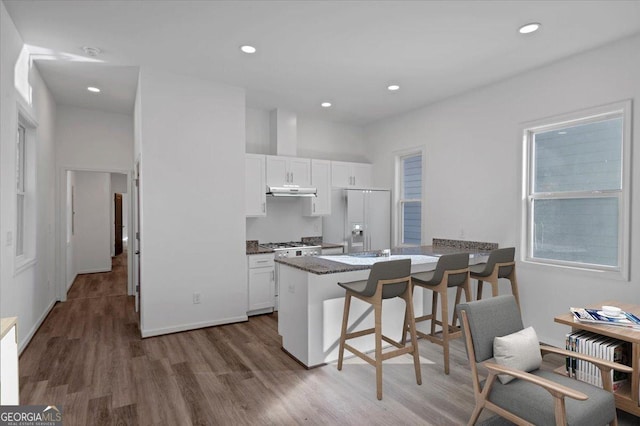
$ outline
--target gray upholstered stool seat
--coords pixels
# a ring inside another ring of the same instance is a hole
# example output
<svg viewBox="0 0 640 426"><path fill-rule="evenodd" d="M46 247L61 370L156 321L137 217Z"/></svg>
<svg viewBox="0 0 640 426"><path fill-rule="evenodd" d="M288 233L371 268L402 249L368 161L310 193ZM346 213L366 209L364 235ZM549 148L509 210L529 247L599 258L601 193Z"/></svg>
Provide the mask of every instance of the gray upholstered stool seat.
<svg viewBox="0 0 640 426"><path fill-rule="evenodd" d="M519 296L515 271L515 247L509 247L493 250L490 254L486 263L477 264L469 267L470 278L478 281L476 297L477 300L482 299L483 282L489 282L492 286L492 293L493 297L498 296L498 282L500 278L508 279L511 282L512 292L519 306Z"/></svg>
<svg viewBox="0 0 640 426"><path fill-rule="evenodd" d="M430 314L416 318L415 323L430 320L431 323L430 333L416 332L420 336L443 347L444 365L445 374L449 374L449 340L460 337L461 333L460 328L456 325L457 315L454 310L452 323L449 325L448 302L448 288L457 287L455 304L459 303L462 291L464 291L466 300L469 301L471 297L468 268L469 258L468 253L441 255L434 271L412 274L412 282L414 286L419 286L432 291L432 306ZM441 295L441 315L440 320L437 319L438 295ZM441 336L436 331L436 325L441 326Z"/></svg>
<svg viewBox="0 0 640 426"><path fill-rule="evenodd" d="M421 374L414 315L413 310L411 276L410 278L411 263L409 259L390 261L381 261L374 264L367 280L342 283L338 283L346 292L337 369L342 370L344 351L346 349L376 367L376 378L377 398L382 399L382 360L410 353L413 355L414 366L417 384L421 385ZM409 330L412 338L412 345L407 345L405 341L397 342L382 334L382 300L399 297L405 300L405 316L402 330ZM373 306L375 321L373 328L351 332L347 332L351 300L353 296ZM369 334L375 334L375 358L372 358L346 343L347 340L363 336ZM396 347L396 349L382 353L382 340Z"/></svg>

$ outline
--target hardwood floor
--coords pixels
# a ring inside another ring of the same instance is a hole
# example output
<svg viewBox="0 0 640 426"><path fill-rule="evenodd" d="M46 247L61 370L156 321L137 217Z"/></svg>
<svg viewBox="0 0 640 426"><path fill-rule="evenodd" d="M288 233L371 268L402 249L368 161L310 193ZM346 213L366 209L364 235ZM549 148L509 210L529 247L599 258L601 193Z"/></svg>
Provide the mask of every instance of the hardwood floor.
<svg viewBox="0 0 640 426"><path fill-rule="evenodd" d="M420 341L423 385L416 385L412 360L409 355L384 362L383 371L383 401L376 400L374 368L360 360L346 359L342 372L337 371L335 363L308 371L281 350L277 327L277 314L252 317L248 322L208 328L140 340L132 298L126 295L126 253L115 258L113 273L80 275L69 292L69 301L56 305L20 358L20 395L22 404L62 405L65 425L157 425L330 424L359 425L363 424L452 425L465 424L472 411L474 403L466 357L461 338L451 342L451 375L443 375L442 348L424 340ZM491 417L486 411L480 420Z"/></svg>

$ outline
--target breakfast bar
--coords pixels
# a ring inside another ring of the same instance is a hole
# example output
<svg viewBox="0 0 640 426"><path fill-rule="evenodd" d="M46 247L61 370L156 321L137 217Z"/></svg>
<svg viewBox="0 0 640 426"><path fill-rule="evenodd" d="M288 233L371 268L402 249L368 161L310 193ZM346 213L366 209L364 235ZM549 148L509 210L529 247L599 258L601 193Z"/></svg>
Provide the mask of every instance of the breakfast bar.
<svg viewBox="0 0 640 426"><path fill-rule="evenodd" d="M475 249L427 246L392 249L389 257L376 256L380 253L363 253L348 255L303 257L276 259L276 265L279 287L279 297L278 330L282 338L282 348L306 367L313 367L337 360L341 324L344 302L344 290L336 283L363 280L368 278L370 268L374 262L407 258L412 259L412 273L433 270L440 255L455 252L469 252L471 264L486 261L488 252ZM383 333L393 339L400 340L404 318L404 302L398 298L383 301ZM373 314L370 306L354 298L351 307L351 323L355 329L369 328L373 326ZM372 334L353 340L352 346L363 352L374 350L374 342ZM415 316L423 315L425 303L422 289L417 287L414 291Z"/></svg>

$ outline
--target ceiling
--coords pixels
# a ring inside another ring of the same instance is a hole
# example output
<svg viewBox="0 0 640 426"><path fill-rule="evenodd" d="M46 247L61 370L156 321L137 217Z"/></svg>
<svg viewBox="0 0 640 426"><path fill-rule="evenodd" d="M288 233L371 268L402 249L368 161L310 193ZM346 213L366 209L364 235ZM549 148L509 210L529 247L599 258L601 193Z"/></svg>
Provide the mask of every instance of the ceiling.
<svg viewBox="0 0 640 426"><path fill-rule="evenodd" d="M247 89L247 106L266 109L283 108L311 117L363 126L509 77L563 58L640 32L640 1L204 1L3 1L25 43L32 47L38 68L58 103L128 113L132 113L139 67L151 67ZM530 35L518 34L518 27L531 21L543 23L540 31ZM95 58L86 56L81 46L99 47L103 52ZM241 44L254 44L258 52L249 56L238 49ZM85 91L89 84L103 89L98 95ZM400 84L400 90L391 93L385 88L391 83ZM332 108L320 108L321 101L333 102Z"/></svg>

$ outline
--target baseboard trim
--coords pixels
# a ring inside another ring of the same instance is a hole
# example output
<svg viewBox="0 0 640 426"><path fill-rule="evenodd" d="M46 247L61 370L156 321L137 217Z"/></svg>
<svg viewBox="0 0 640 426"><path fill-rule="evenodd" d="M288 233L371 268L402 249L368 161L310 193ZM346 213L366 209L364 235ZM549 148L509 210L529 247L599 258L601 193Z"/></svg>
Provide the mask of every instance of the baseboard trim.
<svg viewBox="0 0 640 426"><path fill-rule="evenodd" d="M18 350L20 356L24 351L39 328L45 320L48 315L51 311L57 300L53 299L43 313L36 323L29 332L24 338L21 342L20 340Z"/></svg>
<svg viewBox="0 0 640 426"><path fill-rule="evenodd" d="M77 279L78 274L76 272L73 277L67 284L67 285L66 289L68 293L68 291L71 287L75 281L76 277Z"/></svg>
<svg viewBox="0 0 640 426"><path fill-rule="evenodd" d="M83 274L98 273L111 272L112 270L112 268L110 267L108 268L99 268L91 269L79 270L76 275Z"/></svg>
<svg viewBox="0 0 640 426"><path fill-rule="evenodd" d="M240 316L222 319L218 320L187 324L176 326L151 329L141 329L141 337L143 338L156 336L192 330L214 326L246 321L249 319L245 314Z"/></svg>

